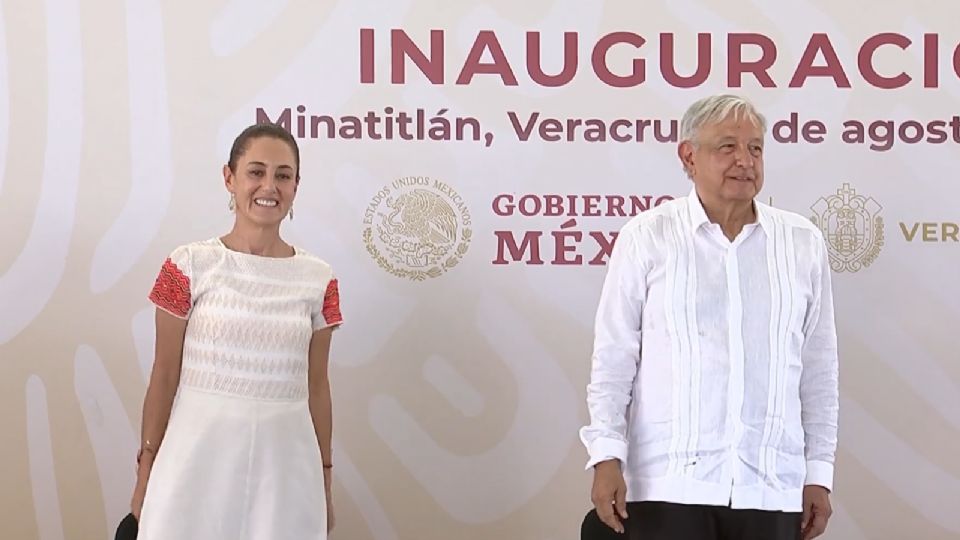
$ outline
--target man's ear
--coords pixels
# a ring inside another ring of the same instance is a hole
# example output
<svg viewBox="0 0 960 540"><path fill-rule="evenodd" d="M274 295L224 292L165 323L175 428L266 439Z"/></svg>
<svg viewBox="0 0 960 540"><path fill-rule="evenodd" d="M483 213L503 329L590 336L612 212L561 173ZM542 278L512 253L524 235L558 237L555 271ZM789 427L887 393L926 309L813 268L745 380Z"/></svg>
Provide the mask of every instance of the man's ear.
<svg viewBox="0 0 960 540"><path fill-rule="evenodd" d="M688 176L692 177L695 171L694 144L690 141L682 141L677 148L677 153L682 165Z"/></svg>

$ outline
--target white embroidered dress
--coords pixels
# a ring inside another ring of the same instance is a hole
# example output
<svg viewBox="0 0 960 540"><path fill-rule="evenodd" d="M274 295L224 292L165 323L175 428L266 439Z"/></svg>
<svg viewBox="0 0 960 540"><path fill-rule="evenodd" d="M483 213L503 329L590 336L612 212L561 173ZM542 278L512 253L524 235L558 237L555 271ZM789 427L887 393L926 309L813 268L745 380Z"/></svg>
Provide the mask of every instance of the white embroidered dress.
<svg viewBox="0 0 960 540"><path fill-rule="evenodd" d="M313 331L341 324L337 283L327 263L299 249L289 258L270 258L230 251L218 238L178 247L165 262L149 298L158 307L188 321L184 342L180 382L167 429L150 475L140 521L139 540L211 540L326 539L326 509L321 457L308 405L308 350Z"/></svg>

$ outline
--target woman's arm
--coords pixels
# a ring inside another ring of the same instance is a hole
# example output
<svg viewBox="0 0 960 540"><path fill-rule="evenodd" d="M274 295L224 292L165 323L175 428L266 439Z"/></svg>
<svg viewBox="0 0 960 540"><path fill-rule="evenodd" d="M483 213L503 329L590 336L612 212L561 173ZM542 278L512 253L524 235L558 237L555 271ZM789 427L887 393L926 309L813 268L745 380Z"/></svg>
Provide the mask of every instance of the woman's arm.
<svg viewBox="0 0 960 540"><path fill-rule="evenodd" d="M155 357L149 384L143 403L140 455L137 470L137 482L131 504L133 516L139 518L147 483L154 459L164 436L179 383L184 337L188 320L176 317L161 309L156 309L156 323Z"/></svg>
<svg viewBox="0 0 960 540"><path fill-rule="evenodd" d="M333 328L326 328L314 332L309 349L309 366L308 371L309 393L309 407L324 466L332 465L331 447L332 431L332 408L330 388L328 373L329 353Z"/></svg>

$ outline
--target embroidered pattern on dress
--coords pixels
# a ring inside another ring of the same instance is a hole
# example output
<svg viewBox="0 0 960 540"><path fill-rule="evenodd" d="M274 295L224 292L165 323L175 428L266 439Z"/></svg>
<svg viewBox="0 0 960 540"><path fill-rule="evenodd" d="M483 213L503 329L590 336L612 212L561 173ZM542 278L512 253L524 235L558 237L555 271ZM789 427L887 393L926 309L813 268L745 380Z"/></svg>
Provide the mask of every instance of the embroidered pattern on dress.
<svg viewBox="0 0 960 540"><path fill-rule="evenodd" d="M329 281L324 297L323 303L322 314L326 324L331 325L342 323L342 316L340 310L340 306L338 282L335 278Z"/></svg>
<svg viewBox="0 0 960 540"><path fill-rule="evenodd" d="M163 309L179 317L186 317L190 310L191 304L190 279L183 273L171 259L167 258L162 267L149 297L152 302Z"/></svg>
<svg viewBox="0 0 960 540"><path fill-rule="evenodd" d="M249 398L268 400L289 400L293 401L308 399L308 389L307 382L305 377L300 380L256 380L249 377L217 373L186 367L182 370L180 382L182 387Z"/></svg>

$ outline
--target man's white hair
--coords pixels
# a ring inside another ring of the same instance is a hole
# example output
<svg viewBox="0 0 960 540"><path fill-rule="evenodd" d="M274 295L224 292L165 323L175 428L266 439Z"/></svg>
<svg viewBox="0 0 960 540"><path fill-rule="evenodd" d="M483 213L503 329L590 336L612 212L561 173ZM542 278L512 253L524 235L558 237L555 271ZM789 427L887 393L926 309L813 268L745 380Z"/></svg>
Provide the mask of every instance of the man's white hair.
<svg viewBox="0 0 960 540"><path fill-rule="evenodd" d="M702 127L709 124L720 122L732 115L737 119L747 117L761 128L761 132L766 133L766 119L757 110L749 100L740 96L728 94L723 94L702 98L691 105L684 114L681 120L680 131L680 142L687 141L697 143L696 139Z"/></svg>

